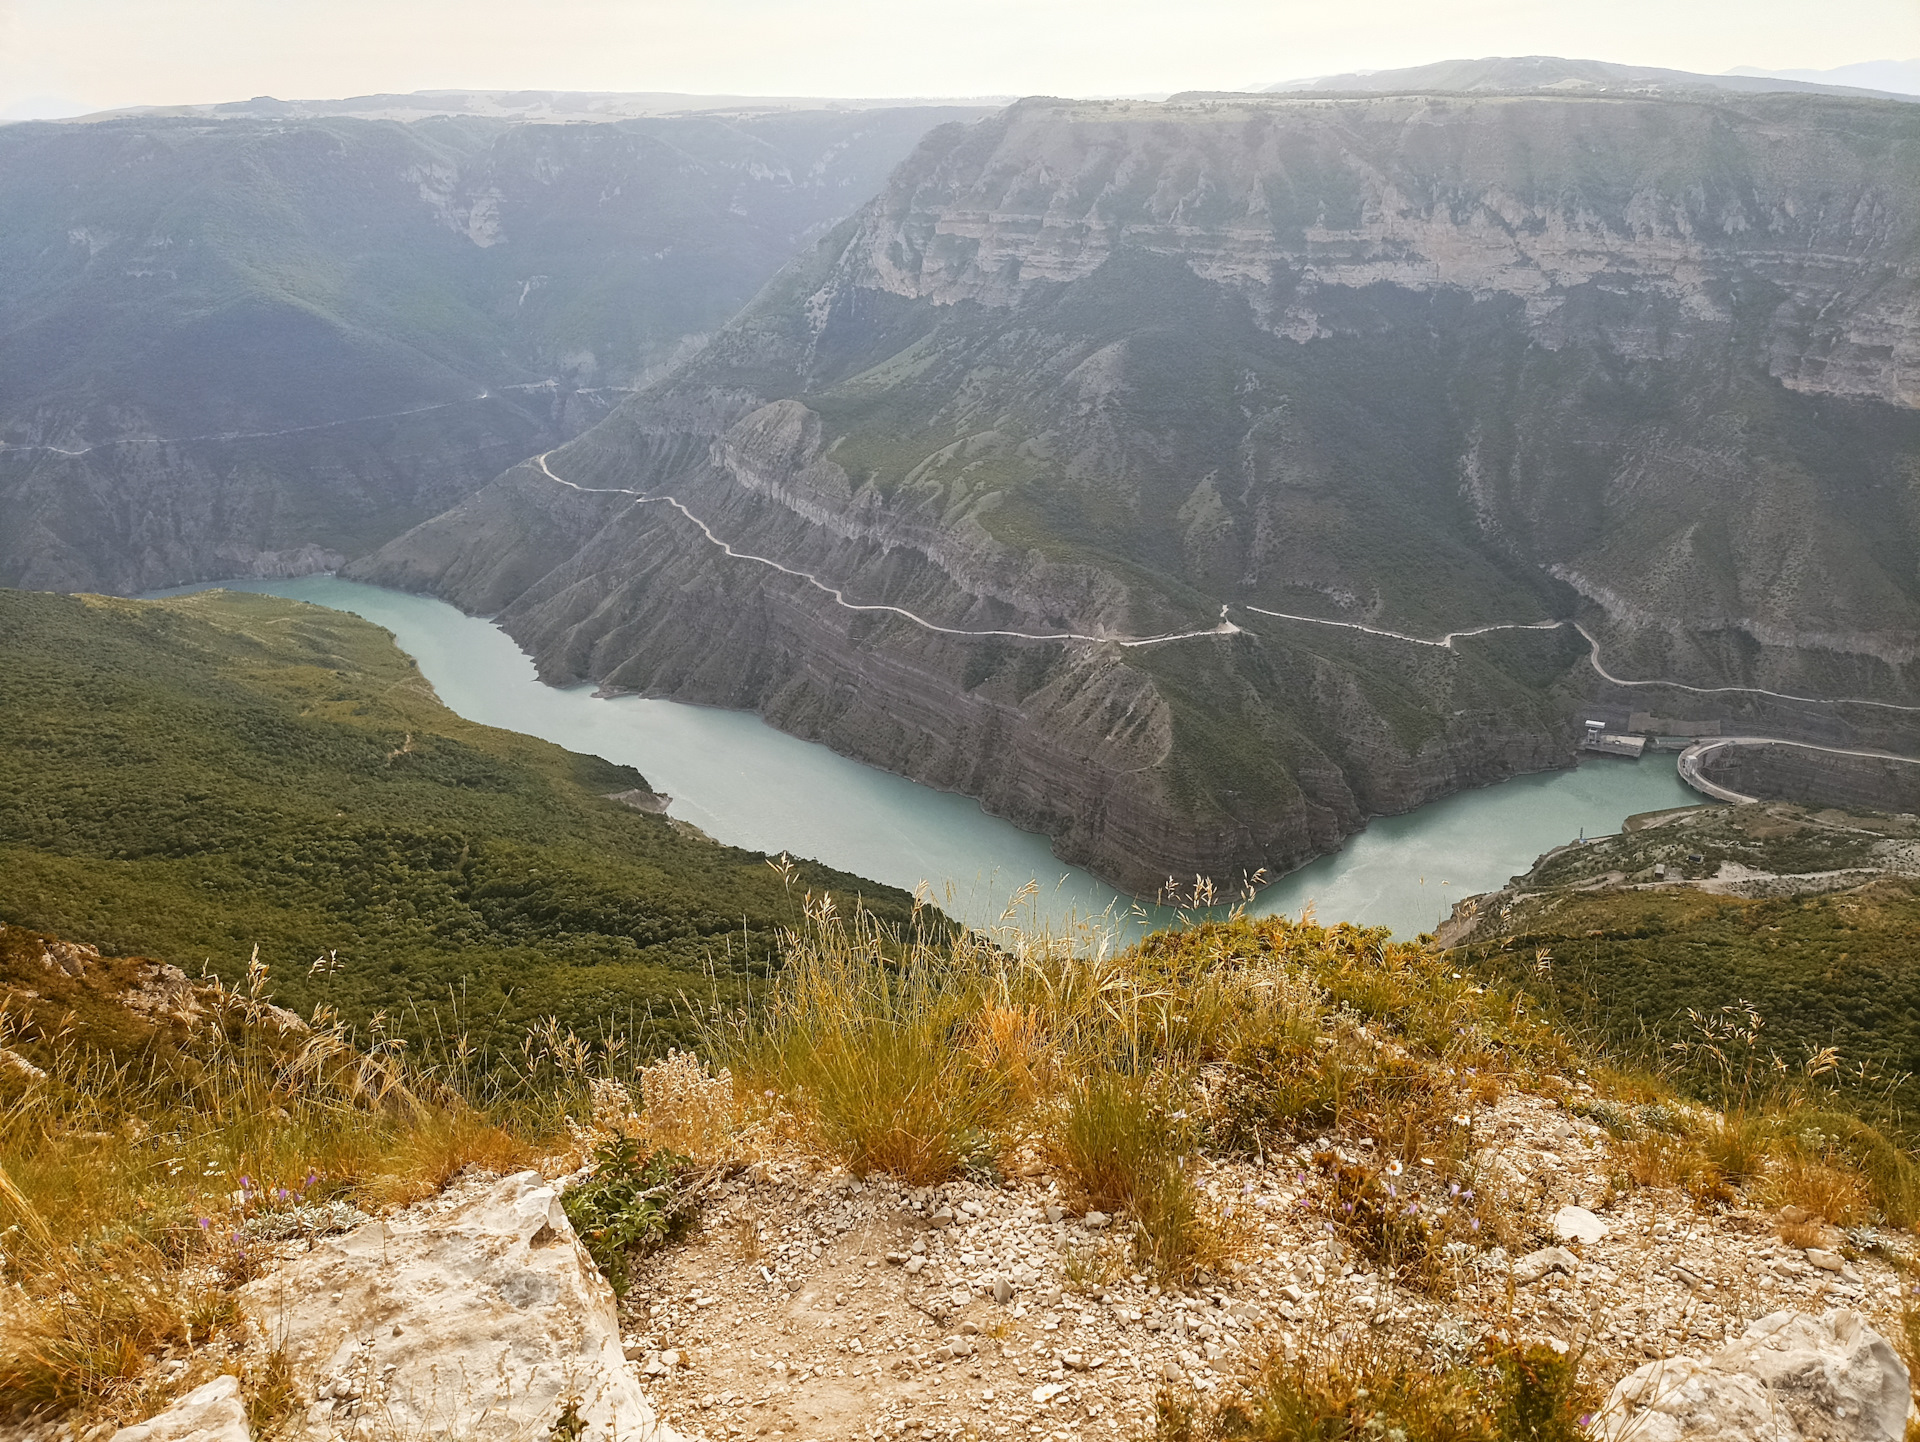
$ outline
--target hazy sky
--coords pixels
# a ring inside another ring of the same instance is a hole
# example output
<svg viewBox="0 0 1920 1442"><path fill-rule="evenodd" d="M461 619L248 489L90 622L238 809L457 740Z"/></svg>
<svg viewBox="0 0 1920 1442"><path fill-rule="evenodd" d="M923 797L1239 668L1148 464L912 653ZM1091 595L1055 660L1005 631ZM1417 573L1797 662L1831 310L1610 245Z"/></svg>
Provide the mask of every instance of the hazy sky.
<svg viewBox="0 0 1920 1442"><path fill-rule="evenodd" d="M1549 53L1716 72L1739 66L1826 68L1860 60L1920 57L1920 0L1510 0L977 0L921 5L908 0L0 0L0 114L246 98L259 93L300 99L441 87L648 90L832 96L1132 93L1215 87L1464 56Z"/></svg>

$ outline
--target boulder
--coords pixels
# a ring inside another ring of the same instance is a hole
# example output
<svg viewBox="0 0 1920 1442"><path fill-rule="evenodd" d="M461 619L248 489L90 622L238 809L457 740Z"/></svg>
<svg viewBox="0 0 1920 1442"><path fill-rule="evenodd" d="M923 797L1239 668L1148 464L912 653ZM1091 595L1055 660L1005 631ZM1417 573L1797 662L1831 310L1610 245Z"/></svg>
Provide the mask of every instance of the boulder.
<svg viewBox="0 0 1920 1442"><path fill-rule="evenodd" d="M1595 1431L1606 1442L1865 1442L1902 1442L1910 1403L1909 1372L1889 1343L1851 1310L1833 1310L1820 1317L1782 1311L1759 1319L1734 1343L1710 1358L1680 1358L1644 1365L1615 1385Z"/></svg>
<svg viewBox="0 0 1920 1442"><path fill-rule="evenodd" d="M624 1358L613 1293L576 1239L554 1187L530 1171L500 1180L462 1203L420 1208L321 1241L244 1289L248 1310L267 1347L282 1352L308 1404L292 1435L332 1439L372 1425L407 1438L500 1442L555 1433L602 1442L677 1442L677 1435L657 1422Z"/></svg>
<svg viewBox="0 0 1920 1442"><path fill-rule="evenodd" d="M251 1436L237 1378L225 1374L183 1396L166 1409L143 1423L123 1428L112 1434L111 1442L250 1442Z"/></svg>

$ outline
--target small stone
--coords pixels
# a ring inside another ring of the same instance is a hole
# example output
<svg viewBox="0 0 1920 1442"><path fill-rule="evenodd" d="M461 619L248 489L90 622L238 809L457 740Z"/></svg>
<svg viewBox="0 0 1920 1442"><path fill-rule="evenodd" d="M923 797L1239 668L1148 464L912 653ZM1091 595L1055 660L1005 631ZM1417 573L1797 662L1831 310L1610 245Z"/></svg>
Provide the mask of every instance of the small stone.
<svg viewBox="0 0 1920 1442"><path fill-rule="evenodd" d="M1562 1206L1552 1219L1555 1236L1564 1241L1575 1241L1587 1245L1596 1245L1605 1238L1609 1230L1607 1223L1586 1208L1575 1206Z"/></svg>
<svg viewBox="0 0 1920 1442"><path fill-rule="evenodd" d="M950 1227L956 1219L954 1211L951 1207L943 1206L929 1217L930 1224L935 1228L943 1228Z"/></svg>
<svg viewBox="0 0 1920 1442"><path fill-rule="evenodd" d="M1046 1207L1046 1216L1049 1223L1058 1223L1063 1220L1066 1214L1064 1208L1056 1204L1051 1204Z"/></svg>
<svg viewBox="0 0 1920 1442"><path fill-rule="evenodd" d="M1014 1290L1010 1282L1004 1277L996 1277L991 1285L991 1291L994 1301L1003 1305L1010 1301L1014 1294Z"/></svg>
<svg viewBox="0 0 1920 1442"><path fill-rule="evenodd" d="M1108 1214L1098 1211L1089 1211L1083 1218L1083 1225L1089 1229L1098 1230L1109 1226L1111 1219Z"/></svg>
<svg viewBox="0 0 1920 1442"><path fill-rule="evenodd" d="M1181 1367L1173 1362L1169 1361L1161 1368L1161 1376L1162 1380L1169 1383L1177 1384L1185 1381L1185 1374Z"/></svg>
<svg viewBox="0 0 1920 1442"><path fill-rule="evenodd" d="M1550 1273L1558 1272L1573 1276L1579 1266L1578 1258L1563 1247L1551 1247L1538 1250L1518 1260L1513 1266L1514 1282L1524 1285L1536 1282Z"/></svg>
<svg viewBox="0 0 1920 1442"><path fill-rule="evenodd" d="M1810 1215L1805 1209L1798 1206L1789 1204L1780 1208L1776 1215L1779 1222L1788 1225L1803 1225L1810 1220Z"/></svg>
<svg viewBox="0 0 1920 1442"><path fill-rule="evenodd" d="M1832 1252L1816 1248L1809 1248L1805 1250L1805 1258L1812 1266L1826 1272L1835 1273L1841 1272L1845 1266L1844 1260L1838 1255Z"/></svg>
<svg viewBox="0 0 1920 1442"><path fill-rule="evenodd" d="M1081 1371L1087 1370L1089 1365L1086 1357L1082 1354L1074 1352L1067 1352L1060 1357L1061 1364L1066 1370Z"/></svg>
<svg viewBox="0 0 1920 1442"><path fill-rule="evenodd" d="M923 1255L913 1255L904 1264L905 1269L908 1273L917 1275L925 1267L926 1259Z"/></svg>

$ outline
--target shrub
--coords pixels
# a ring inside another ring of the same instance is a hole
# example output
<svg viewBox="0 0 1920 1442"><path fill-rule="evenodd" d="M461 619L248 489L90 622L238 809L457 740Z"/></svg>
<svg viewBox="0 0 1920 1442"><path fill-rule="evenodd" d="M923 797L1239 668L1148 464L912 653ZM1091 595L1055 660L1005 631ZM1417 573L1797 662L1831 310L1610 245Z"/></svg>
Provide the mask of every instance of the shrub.
<svg viewBox="0 0 1920 1442"><path fill-rule="evenodd" d="M1056 1161L1067 1171L1080 1204L1109 1213L1124 1213L1130 1225L1136 1263L1184 1279L1223 1260L1230 1246L1223 1225L1199 1195L1184 1164L1195 1138L1184 1114L1173 1109L1165 1080L1111 1072L1097 1072L1075 1084L1051 1145Z"/></svg>
<svg viewBox="0 0 1920 1442"><path fill-rule="evenodd" d="M567 1192L561 1203L577 1234L617 1296L624 1296L632 1282L632 1262L664 1246L695 1217L698 1183L691 1160L662 1148L651 1148L633 1137L617 1137L595 1151L593 1176Z"/></svg>
<svg viewBox="0 0 1920 1442"><path fill-rule="evenodd" d="M991 1164L1012 1109L1012 1090L1004 1078L967 1046L984 999L984 977L969 942L938 944L919 938L906 945L862 912L849 924L809 898L813 926L786 939L786 963L757 1009L712 1032L711 1041L749 1090L779 1094L825 1148L859 1174L889 1172L916 1186L945 1183L971 1166Z"/></svg>

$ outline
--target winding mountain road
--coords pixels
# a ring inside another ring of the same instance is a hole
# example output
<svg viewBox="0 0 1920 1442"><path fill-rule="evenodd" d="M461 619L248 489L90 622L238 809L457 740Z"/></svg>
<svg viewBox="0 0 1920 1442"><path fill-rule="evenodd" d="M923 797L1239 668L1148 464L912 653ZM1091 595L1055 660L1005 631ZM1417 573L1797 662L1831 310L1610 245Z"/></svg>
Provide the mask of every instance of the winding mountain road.
<svg viewBox="0 0 1920 1442"><path fill-rule="evenodd" d="M1851 704L1920 715L1920 706L1849 697L1811 697L1746 686L1704 687L1663 679L1639 680L1617 676L1603 665L1599 640L1579 621L1570 619L1527 623L1501 623L1450 632L1438 639L1418 637L1355 623L1273 611L1245 604L1242 609L1280 619L1354 630L1415 645L1457 650L1455 639L1509 630L1541 630L1571 627L1588 643L1590 665L1603 680L1624 687L1656 687L1681 690L1696 694L1746 694L1811 704Z"/></svg>
<svg viewBox="0 0 1920 1442"><path fill-rule="evenodd" d="M551 481L583 493L634 496L635 504L664 503L674 508L701 531L707 540L731 558L754 562L805 582L831 597L838 605L851 611L889 613L903 618L931 632L973 638L1003 638L1045 642L1078 642L1109 643L1127 647L1153 646L1202 637L1237 634L1240 629L1223 615L1219 623L1210 628L1149 636L1065 632L1035 633L998 629L978 630L956 628L932 622L905 608L884 603L857 603L848 600L842 591L814 575L765 557L735 550L678 499L670 495L651 496L626 488L588 488L558 477L547 464L548 451L534 458L534 463Z"/></svg>
<svg viewBox="0 0 1920 1442"><path fill-rule="evenodd" d="M1826 754L1893 761L1920 766L1920 759L1876 750L1843 748L1758 736L1732 736L1702 740L1686 748L1678 757L1678 772L1681 780L1691 787L1713 798L1735 804L1755 804L1761 799L1738 792L1707 779L1703 770L1706 759L1715 752L1728 747L1758 745L1787 747Z"/></svg>
<svg viewBox="0 0 1920 1442"><path fill-rule="evenodd" d="M859 603L848 600L842 590L813 575L766 557L735 550L677 498L670 495L650 495L628 488L586 488L559 476L547 464L552 450L534 457L532 463L550 481L581 493L631 496L636 504L668 504L698 528L707 540L731 558L753 562L801 580L831 597L840 606L851 611L892 613L935 633L984 639L1001 638L1043 642L1109 643L1125 647L1157 646L1199 638L1238 634L1242 629L1226 616L1234 604L1244 611L1281 620L1354 631L1417 646L1457 651L1456 640L1503 631L1574 628L1588 644L1591 667L1607 682L1624 687L1662 687L1698 694L1746 694L1811 704L1850 704L1920 715L1920 706L1849 697L1807 697L1755 687L1732 686L1704 687L1668 680L1637 680L1617 676L1604 667L1599 640L1579 621L1570 619L1523 623L1498 623L1448 632L1438 638L1421 637L1355 622L1276 611L1243 603L1222 604L1220 621L1213 627L1149 636L1064 632L1046 633L956 628L930 621L905 608L883 603Z"/></svg>

